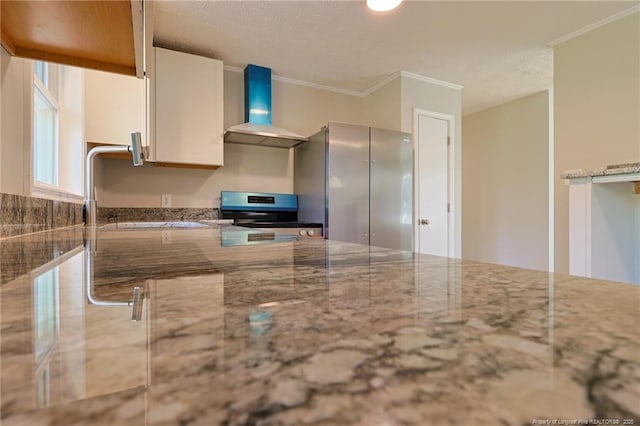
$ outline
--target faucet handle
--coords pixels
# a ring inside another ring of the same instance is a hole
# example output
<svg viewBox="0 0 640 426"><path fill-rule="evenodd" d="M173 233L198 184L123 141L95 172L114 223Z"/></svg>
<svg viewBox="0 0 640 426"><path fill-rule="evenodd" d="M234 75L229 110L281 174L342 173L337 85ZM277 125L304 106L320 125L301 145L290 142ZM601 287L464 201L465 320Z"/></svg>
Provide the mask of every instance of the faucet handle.
<svg viewBox="0 0 640 426"><path fill-rule="evenodd" d="M143 291L141 287L134 287L133 293L132 304L132 321L139 321L142 319L143 301L144 300Z"/></svg>
<svg viewBox="0 0 640 426"><path fill-rule="evenodd" d="M134 166L138 166L143 165L144 159L144 155L142 145L141 136L141 132L131 132L131 144L133 164Z"/></svg>

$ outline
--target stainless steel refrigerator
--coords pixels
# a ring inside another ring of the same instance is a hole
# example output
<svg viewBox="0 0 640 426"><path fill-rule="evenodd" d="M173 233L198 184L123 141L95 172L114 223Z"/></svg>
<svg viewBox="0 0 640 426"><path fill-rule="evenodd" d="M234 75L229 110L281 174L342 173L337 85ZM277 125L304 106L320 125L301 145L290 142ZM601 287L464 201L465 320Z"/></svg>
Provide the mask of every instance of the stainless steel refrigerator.
<svg viewBox="0 0 640 426"><path fill-rule="evenodd" d="M413 148L410 134L397 131L350 124L330 123L308 141L294 148L294 190L298 195L299 210L298 219L305 222L322 222L324 235L329 239L411 251L413 242Z"/></svg>

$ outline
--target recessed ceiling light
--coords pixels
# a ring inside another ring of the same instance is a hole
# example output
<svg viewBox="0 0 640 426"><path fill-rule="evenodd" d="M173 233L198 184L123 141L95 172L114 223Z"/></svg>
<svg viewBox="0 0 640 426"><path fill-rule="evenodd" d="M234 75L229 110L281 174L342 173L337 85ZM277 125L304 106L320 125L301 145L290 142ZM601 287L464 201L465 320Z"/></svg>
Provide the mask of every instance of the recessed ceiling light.
<svg viewBox="0 0 640 426"><path fill-rule="evenodd" d="M403 0L366 0L367 7L371 10L377 12L382 12L389 11L397 7L401 4Z"/></svg>

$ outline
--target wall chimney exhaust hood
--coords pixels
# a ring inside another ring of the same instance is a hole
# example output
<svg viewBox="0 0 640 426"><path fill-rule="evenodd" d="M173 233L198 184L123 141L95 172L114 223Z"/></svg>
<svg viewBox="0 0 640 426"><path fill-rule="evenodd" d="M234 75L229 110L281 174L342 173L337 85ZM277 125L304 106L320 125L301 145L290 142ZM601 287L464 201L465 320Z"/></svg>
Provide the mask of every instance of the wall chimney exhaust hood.
<svg viewBox="0 0 640 426"><path fill-rule="evenodd" d="M227 129L224 134L224 143L232 143L253 145L282 148L290 148L307 141L309 139L297 134L271 125L271 69L250 64L244 69L245 105L245 123L233 126Z"/></svg>

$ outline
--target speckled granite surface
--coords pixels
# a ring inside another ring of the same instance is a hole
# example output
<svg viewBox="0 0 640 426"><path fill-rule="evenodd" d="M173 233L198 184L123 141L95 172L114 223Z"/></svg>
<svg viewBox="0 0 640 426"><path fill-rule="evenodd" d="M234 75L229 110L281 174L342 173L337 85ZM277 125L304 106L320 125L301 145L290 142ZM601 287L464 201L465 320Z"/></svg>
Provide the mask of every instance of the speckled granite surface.
<svg viewBox="0 0 640 426"><path fill-rule="evenodd" d="M614 166L608 166L607 168L600 170L590 170L584 171L580 170L572 171L568 171L561 174L561 178L566 179L600 176L616 175L631 174L640 173L640 163L627 163Z"/></svg>
<svg viewBox="0 0 640 426"><path fill-rule="evenodd" d="M0 238L2 238L55 228L69 226L83 223L82 211L83 206L79 204L37 198L11 194L0 193Z"/></svg>
<svg viewBox="0 0 640 426"><path fill-rule="evenodd" d="M98 223L107 223L137 221L174 221L197 220L211 220L218 219L218 209L210 208L126 208L98 207Z"/></svg>
<svg viewBox="0 0 640 426"><path fill-rule="evenodd" d="M0 289L2 425L218 425L461 425L532 424L534 420L616 419L622 424L640 423L640 286L628 285L315 239L276 244L220 247L221 229L98 230L97 237L54 261L5 283ZM69 230L48 231L45 242L28 235L14 240L0 266L19 264L30 254L23 247L73 240ZM129 306L98 306L86 303L87 292L100 301L128 302L134 286L141 286L146 293L142 322L132 322Z"/></svg>

